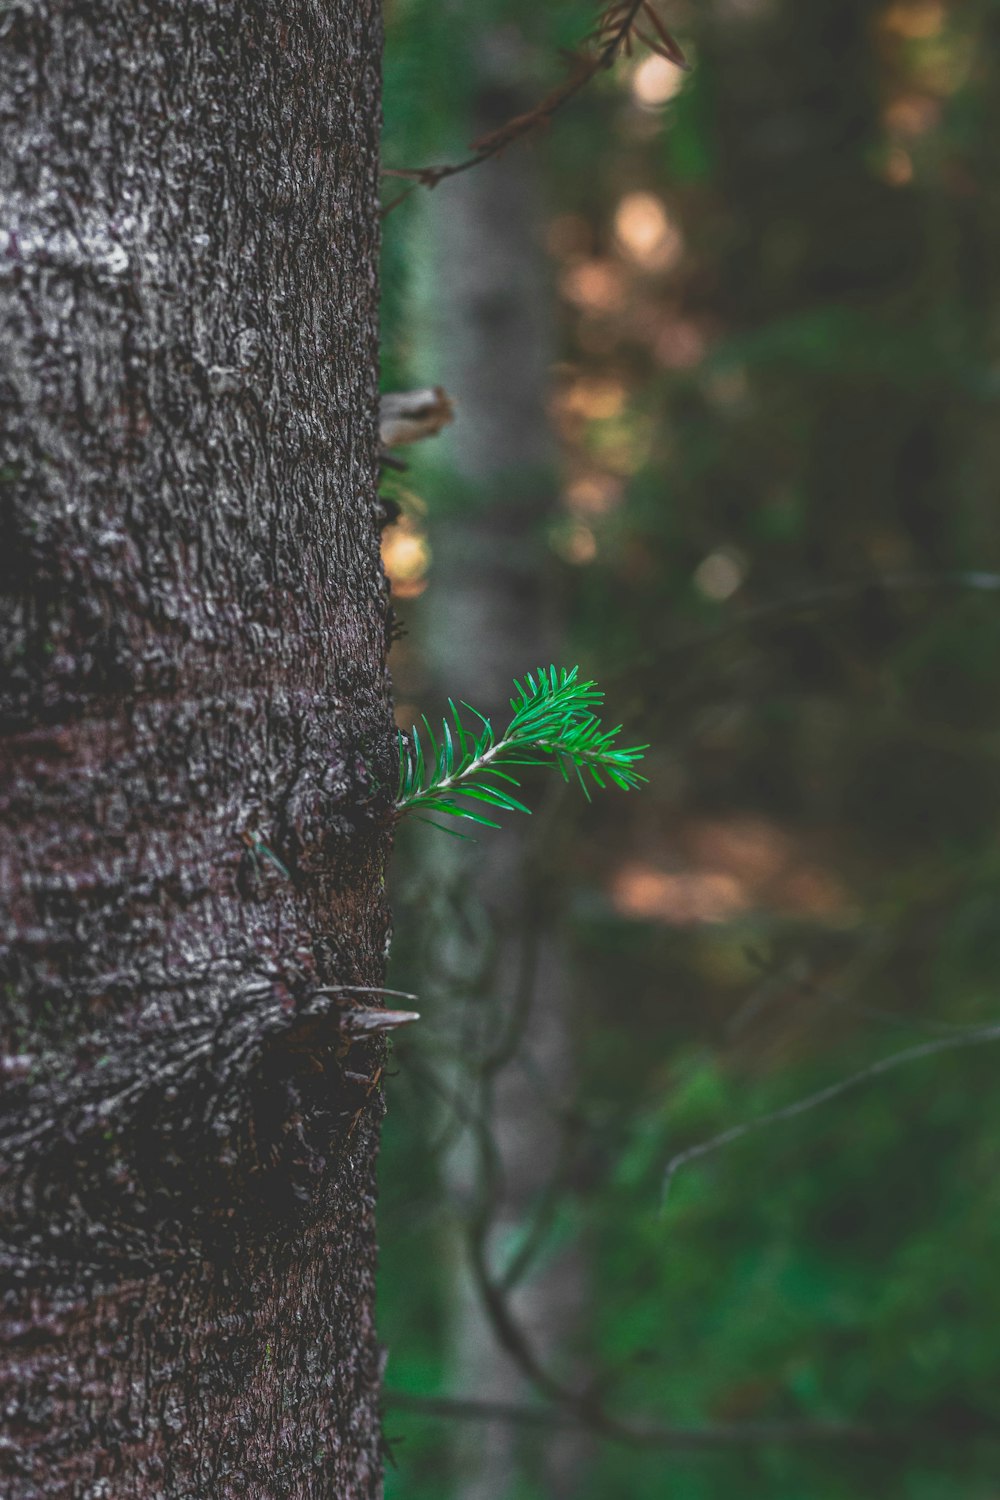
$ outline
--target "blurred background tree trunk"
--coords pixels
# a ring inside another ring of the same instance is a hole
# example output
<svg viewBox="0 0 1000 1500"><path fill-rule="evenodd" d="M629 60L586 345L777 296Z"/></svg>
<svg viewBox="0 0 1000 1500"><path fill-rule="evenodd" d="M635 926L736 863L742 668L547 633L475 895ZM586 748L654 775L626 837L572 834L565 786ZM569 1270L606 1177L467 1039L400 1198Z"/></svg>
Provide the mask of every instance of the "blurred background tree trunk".
<svg viewBox="0 0 1000 1500"><path fill-rule="evenodd" d="M379 1357L372 1325L377 1094L367 1083L378 1047L341 1044L336 985L377 985L382 977L387 803L394 777L384 656L385 607L374 516L380 7L375 0L270 7L55 3L5 6L0 31L0 300L3 401L0 734L3 1091L0 1112L2 1486L5 1496L374 1496L380 1492Z"/></svg>
<svg viewBox="0 0 1000 1500"><path fill-rule="evenodd" d="M547 1207L565 1157L561 1108L573 1084L573 1042L569 1024L570 985L560 903L551 878L551 815L563 788L559 782L530 821L510 818L499 835L477 830L476 847L428 835L421 849L435 887L451 891L454 909L435 926L440 988L434 1015L448 1015L460 1061L451 1081L480 1126L464 1132L446 1160L445 1179L458 1215L457 1279L452 1321L449 1381L454 1392L500 1402L530 1399L532 1387L489 1319L482 1277L500 1286L520 1251L535 1247L507 1291L508 1306L541 1362L563 1368L580 1332L585 1282L581 1250L552 1254ZM563 656L545 538L555 512L556 456L546 415L555 339L542 238L542 202L537 155L516 150L485 169L458 177L428 207L434 274L427 311L436 351L435 373L457 400L457 419L446 440L453 482L465 507L459 524L439 523L434 532L434 608L424 616L421 636L430 684L427 707L449 695L467 697L499 726L507 722L513 679ZM538 1454L551 1500L577 1493L585 1441L581 1434L532 1434L497 1423L452 1426L457 1486L464 1500L491 1500L514 1492L527 1447ZM486 25L473 38L476 74L466 135L488 132L527 104L521 81L530 63L510 32ZM488 1136L492 1168L483 1157L484 1133Z"/></svg>

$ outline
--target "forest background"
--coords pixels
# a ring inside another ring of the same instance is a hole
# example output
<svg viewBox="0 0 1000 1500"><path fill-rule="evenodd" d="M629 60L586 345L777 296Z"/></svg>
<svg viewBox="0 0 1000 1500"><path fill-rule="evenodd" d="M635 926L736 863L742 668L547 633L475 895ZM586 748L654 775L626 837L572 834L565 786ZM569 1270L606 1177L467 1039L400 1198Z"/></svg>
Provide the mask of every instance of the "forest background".
<svg viewBox="0 0 1000 1500"><path fill-rule="evenodd" d="M1000 4L993 0L671 0L658 9L693 65L686 74L640 44L531 137L468 174L408 193L384 220L383 387L446 385L457 422L383 485L403 510L384 542L402 634L391 657L400 722L441 714L446 696L499 705L504 675L560 660L599 680L630 741L650 741L647 788L587 805L573 790L532 783L535 818L464 846L418 824L404 829L396 861L394 979L420 995L423 1024L395 1046L382 1164L380 1325L388 1357L389 1496L840 1500L861 1495L985 1500L996 1495L1000 1404L1000 1107L994 1047L1000 948L1000 508ZM596 11L581 2L394 0L387 8L384 166L398 169L463 158L469 140L541 99L560 79L560 49L578 46ZM835 1096L680 1165L664 1202L665 1169L680 1152L830 1088ZM655 1429L645 1444L613 1427ZM386 202L409 186L387 176Z"/></svg>

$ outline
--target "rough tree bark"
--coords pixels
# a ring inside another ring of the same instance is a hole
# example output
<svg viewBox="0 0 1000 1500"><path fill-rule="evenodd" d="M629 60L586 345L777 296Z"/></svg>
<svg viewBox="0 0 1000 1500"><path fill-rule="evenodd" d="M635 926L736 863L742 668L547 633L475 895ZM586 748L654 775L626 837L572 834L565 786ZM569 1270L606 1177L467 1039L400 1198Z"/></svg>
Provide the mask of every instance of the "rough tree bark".
<svg viewBox="0 0 1000 1500"><path fill-rule="evenodd" d="M378 1352L373 1327L373 1171L380 1095L368 1086L378 1046L346 1047L335 985L380 983L387 925L382 880L394 763L384 653L386 616L374 515L379 7L377 0L291 0L283 6L198 0L11 0L0 13L0 345L2 445L0 741L3 1077L0 1098L0 1408L0 1487L7 1496L371 1497L379 1492Z"/></svg>

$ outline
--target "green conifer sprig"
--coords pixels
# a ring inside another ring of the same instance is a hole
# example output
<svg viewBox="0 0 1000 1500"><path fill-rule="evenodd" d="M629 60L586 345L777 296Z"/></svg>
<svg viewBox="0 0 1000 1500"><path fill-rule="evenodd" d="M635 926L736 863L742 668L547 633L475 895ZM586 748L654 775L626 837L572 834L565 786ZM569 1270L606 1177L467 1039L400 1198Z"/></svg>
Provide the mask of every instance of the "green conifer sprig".
<svg viewBox="0 0 1000 1500"><path fill-rule="evenodd" d="M511 698L512 719L498 739L489 720L466 702L461 705L479 722L474 731L466 726L454 701L449 699L450 718L444 717L439 738L423 715L426 750L417 725L409 738L399 733L400 774L396 808L397 817L412 812L443 814L493 828L501 826L475 805L506 812L531 812L511 791L521 785L508 768L555 764L567 781L574 774L589 800L588 778L602 790L609 782L623 790L634 789L647 779L635 768L648 746L617 747L614 742L622 726L606 730L595 712L603 704L604 694L592 681L579 681L579 669L550 666L515 682L515 696Z"/></svg>

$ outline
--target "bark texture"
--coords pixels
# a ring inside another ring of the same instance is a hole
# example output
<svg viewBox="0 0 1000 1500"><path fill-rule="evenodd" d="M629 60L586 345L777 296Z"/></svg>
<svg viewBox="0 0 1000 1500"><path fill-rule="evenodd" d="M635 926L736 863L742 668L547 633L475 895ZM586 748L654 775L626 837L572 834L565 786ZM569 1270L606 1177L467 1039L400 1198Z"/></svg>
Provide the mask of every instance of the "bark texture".
<svg viewBox="0 0 1000 1500"><path fill-rule="evenodd" d="M377 1091L368 1089L378 1045L347 1046L335 985L380 983L387 925L382 877L395 766L384 659L386 614L374 513L379 6L376 0L292 0L283 6L202 0L11 0L0 16L0 630L0 866L3 1076L0 1097L0 1409L0 1487L7 1496L369 1497L379 1493L378 1352L372 1322Z"/></svg>

